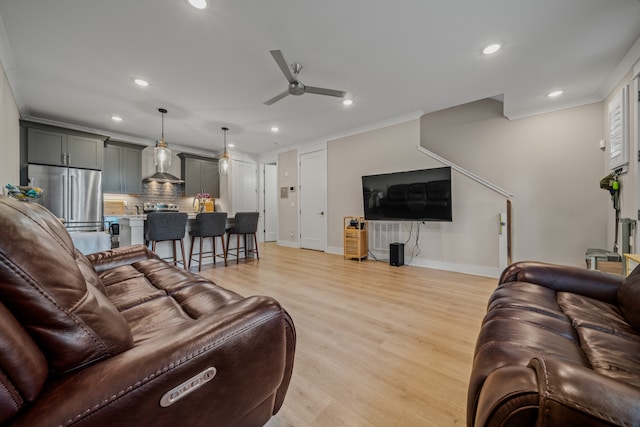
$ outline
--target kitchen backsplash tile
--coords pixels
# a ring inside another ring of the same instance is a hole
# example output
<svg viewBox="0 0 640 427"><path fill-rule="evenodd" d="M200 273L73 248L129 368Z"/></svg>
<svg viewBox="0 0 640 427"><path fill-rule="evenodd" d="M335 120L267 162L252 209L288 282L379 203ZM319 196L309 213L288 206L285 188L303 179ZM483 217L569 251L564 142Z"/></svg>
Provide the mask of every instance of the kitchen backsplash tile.
<svg viewBox="0 0 640 427"><path fill-rule="evenodd" d="M112 193L104 193L104 201L122 201L126 202L125 210L125 214L131 214L142 213L144 203L165 203L178 204L180 211L189 212L193 211L193 197L181 197L181 186L169 183L149 182L143 182L143 193L139 195ZM138 205L138 211L135 210Z"/></svg>

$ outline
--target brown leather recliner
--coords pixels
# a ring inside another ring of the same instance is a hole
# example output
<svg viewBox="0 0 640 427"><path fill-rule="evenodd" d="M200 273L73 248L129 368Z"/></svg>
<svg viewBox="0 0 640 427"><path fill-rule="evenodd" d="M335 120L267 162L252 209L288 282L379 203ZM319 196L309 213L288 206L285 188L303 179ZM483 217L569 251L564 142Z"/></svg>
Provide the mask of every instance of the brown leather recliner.
<svg viewBox="0 0 640 427"><path fill-rule="evenodd" d="M275 300L267 297L244 298L205 279L168 264L141 245L84 256L76 250L66 229L50 212L37 204L21 202L0 195L0 426L60 426L260 426L279 410L283 402L292 371L296 336L291 318Z"/></svg>
<svg viewBox="0 0 640 427"><path fill-rule="evenodd" d="M640 267L627 277L581 268L530 262L512 264L502 273L498 287L490 298L487 312L477 340L468 394L467 425L472 426L623 426L640 425Z"/></svg>

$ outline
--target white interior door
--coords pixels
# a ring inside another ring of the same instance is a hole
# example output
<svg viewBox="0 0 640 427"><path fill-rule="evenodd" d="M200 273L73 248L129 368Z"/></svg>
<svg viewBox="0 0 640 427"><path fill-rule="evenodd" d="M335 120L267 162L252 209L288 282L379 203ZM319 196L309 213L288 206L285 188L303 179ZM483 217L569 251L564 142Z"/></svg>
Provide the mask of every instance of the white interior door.
<svg viewBox="0 0 640 427"><path fill-rule="evenodd" d="M278 198L277 175L277 166L274 164L264 164L264 210L263 214L264 224L264 241L276 241L278 233Z"/></svg>
<svg viewBox="0 0 640 427"><path fill-rule="evenodd" d="M234 160L232 168L233 207L232 208L234 212L258 212L257 168L257 164L241 161Z"/></svg>
<svg viewBox="0 0 640 427"><path fill-rule="evenodd" d="M301 233L300 240L301 248L325 251L326 247L326 216L327 180L326 171L327 167L326 150L321 150L300 155L300 226Z"/></svg>

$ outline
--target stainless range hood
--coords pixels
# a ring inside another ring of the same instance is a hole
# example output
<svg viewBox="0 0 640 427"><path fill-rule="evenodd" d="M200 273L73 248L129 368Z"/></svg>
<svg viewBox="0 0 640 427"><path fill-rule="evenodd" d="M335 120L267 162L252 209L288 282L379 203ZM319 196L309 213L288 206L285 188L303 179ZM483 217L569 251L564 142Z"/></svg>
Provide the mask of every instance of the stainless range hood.
<svg viewBox="0 0 640 427"><path fill-rule="evenodd" d="M164 183L168 182L170 183L179 184L184 183L184 180L180 179L169 173L157 171L157 172L150 176L143 179L143 182L150 182L152 181Z"/></svg>

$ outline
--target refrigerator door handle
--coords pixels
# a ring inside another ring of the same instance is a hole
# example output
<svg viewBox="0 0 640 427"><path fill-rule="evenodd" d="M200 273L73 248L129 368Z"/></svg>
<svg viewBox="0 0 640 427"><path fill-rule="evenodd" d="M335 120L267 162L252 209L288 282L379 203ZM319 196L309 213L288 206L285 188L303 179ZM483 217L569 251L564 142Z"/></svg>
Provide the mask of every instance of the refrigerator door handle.
<svg viewBox="0 0 640 427"><path fill-rule="evenodd" d="M62 215L65 220L68 220L68 200L66 187L66 175L62 173L61 177L62 185L63 192L62 190Z"/></svg>
<svg viewBox="0 0 640 427"><path fill-rule="evenodd" d="M77 208L74 201L75 195L75 190L74 185L76 180L73 178L77 178L72 174L70 174L69 181L69 189L70 193L69 204L69 214L71 222L76 220L75 213L76 208Z"/></svg>

